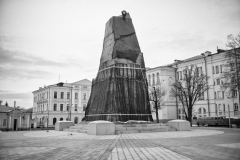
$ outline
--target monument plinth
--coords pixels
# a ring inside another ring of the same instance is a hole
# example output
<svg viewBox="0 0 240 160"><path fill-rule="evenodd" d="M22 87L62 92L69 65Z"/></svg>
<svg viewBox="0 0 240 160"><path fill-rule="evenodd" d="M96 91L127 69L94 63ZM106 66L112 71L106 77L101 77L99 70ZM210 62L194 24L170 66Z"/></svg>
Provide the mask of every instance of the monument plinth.
<svg viewBox="0 0 240 160"><path fill-rule="evenodd" d="M92 89L85 113L85 119L89 121L101 120L116 121L141 120L152 121L152 115L151 115L149 99L145 65L142 52L141 52L132 21L129 14L123 11L121 16L115 16L109 19L109 20L106 24L103 46L99 69L97 76L92 82Z"/></svg>

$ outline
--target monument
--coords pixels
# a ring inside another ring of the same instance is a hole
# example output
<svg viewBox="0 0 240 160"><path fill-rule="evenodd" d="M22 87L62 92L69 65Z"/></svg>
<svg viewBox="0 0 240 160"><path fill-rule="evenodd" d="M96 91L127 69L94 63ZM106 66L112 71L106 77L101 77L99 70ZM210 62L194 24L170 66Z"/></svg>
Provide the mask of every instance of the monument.
<svg viewBox="0 0 240 160"><path fill-rule="evenodd" d="M114 16L110 18L106 24L103 46L99 69L97 76L92 82L92 89L85 113L85 120L88 121L102 120L115 121L141 120L146 121L153 121L151 113L149 100L147 79L146 78L146 72L143 54L140 49L133 24L129 14L125 11L122 11L122 16Z"/></svg>

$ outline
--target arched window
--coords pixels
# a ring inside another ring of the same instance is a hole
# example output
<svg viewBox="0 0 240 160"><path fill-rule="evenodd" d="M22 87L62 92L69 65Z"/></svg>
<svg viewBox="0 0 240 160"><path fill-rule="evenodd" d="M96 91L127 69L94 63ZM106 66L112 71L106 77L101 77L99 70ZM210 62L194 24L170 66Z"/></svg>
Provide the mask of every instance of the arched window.
<svg viewBox="0 0 240 160"><path fill-rule="evenodd" d="M74 123L77 124L78 122L78 117L75 117L74 119Z"/></svg>
<svg viewBox="0 0 240 160"><path fill-rule="evenodd" d="M53 118L53 124L54 126L57 120L56 118Z"/></svg>
<svg viewBox="0 0 240 160"><path fill-rule="evenodd" d="M157 84L160 84L160 77L158 72L157 75Z"/></svg>
<svg viewBox="0 0 240 160"><path fill-rule="evenodd" d="M238 111L238 104L236 102L234 105L234 111Z"/></svg>
<svg viewBox="0 0 240 160"><path fill-rule="evenodd" d="M152 77L153 79L153 86L155 86L155 74L151 75L154 77Z"/></svg>
<svg viewBox="0 0 240 160"><path fill-rule="evenodd" d="M60 121L63 121L63 118L61 116Z"/></svg>
<svg viewBox="0 0 240 160"><path fill-rule="evenodd" d="M206 114L206 110L207 109L203 108L203 114Z"/></svg>
<svg viewBox="0 0 240 160"><path fill-rule="evenodd" d="M199 108L198 111L199 114L203 113L201 112L201 108Z"/></svg>
<svg viewBox="0 0 240 160"><path fill-rule="evenodd" d="M83 107L83 111L87 110L86 109L86 104L84 104Z"/></svg>

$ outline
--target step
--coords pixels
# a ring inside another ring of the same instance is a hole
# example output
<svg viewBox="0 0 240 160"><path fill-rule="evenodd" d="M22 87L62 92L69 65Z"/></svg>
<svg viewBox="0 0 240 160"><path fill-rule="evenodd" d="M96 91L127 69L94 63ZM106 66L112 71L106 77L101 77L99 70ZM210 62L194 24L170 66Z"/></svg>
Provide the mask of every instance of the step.
<svg viewBox="0 0 240 160"><path fill-rule="evenodd" d="M85 130L73 129L64 129L63 131L69 132L82 133L87 133L89 131Z"/></svg>

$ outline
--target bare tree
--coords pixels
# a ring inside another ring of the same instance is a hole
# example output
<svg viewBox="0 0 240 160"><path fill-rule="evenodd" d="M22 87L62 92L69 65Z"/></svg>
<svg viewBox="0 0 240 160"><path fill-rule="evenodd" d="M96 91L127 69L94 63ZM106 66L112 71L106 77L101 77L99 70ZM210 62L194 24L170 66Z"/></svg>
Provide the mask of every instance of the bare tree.
<svg viewBox="0 0 240 160"><path fill-rule="evenodd" d="M171 93L172 95L179 99L179 100L182 104L186 119L190 122L191 126L192 124L192 115L193 107L196 101L196 100L204 98L204 92L209 88L207 84L207 79L210 77L208 77L204 74L203 74L201 70L195 66L194 67L193 65L188 68L186 68L183 72L183 80L181 80L177 82L172 84L173 88L172 87Z"/></svg>
<svg viewBox="0 0 240 160"><path fill-rule="evenodd" d="M158 110L159 109L160 109L163 104L164 106L164 97L166 94L166 90L161 84L160 82L160 85L159 85L155 87L149 86L149 95L150 101L154 102L154 109L153 107L152 112L155 112L156 113L156 117L157 123L159 123Z"/></svg>
<svg viewBox="0 0 240 160"><path fill-rule="evenodd" d="M222 77L225 81L226 82L221 85L221 89L228 90L228 94L232 97L236 96L235 95L235 90L238 90L238 93L240 93L240 32L237 36L231 35L233 34L228 35L227 40L228 41L226 46L230 48L230 50L226 51L226 52L225 56L227 60L227 64L225 66L227 69L223 72ZM240 94L239 96L239 101L240 99Z"/></svg>

